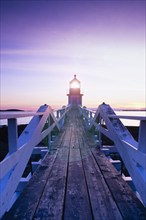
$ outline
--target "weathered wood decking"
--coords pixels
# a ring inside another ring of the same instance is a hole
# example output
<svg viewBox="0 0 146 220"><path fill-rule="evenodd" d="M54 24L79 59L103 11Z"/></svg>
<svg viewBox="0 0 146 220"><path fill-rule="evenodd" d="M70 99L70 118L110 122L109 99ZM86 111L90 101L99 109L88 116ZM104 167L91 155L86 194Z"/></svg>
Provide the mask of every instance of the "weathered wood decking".
<svg viewBox="0 0 146 220"><path fill-rule="evenodd" d="M79 113L77 109L72 109L67 116L64 128L58 138L54 143L52 147L53 149L51 153L46 156L46 157L35 173L22 194L16 202L10 212L2 219L20 219L18 220L27 219L25 220L34 219L46 219L57 220L61 219L70 220L68 219L74 220L78 219L87 220L95 219L96 220L112 220L116 219L118 220L122 219L133 220L145 219L145 210L144 208L126 183L120 176L105 156L97 149L93 139L84 127Z"/></svg>

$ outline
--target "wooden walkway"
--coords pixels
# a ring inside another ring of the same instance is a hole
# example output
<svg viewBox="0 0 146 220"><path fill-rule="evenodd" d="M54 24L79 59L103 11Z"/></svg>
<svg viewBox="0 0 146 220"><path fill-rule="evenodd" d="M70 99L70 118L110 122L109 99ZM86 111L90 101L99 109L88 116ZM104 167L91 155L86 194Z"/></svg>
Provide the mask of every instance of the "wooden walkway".
<svg viewBox="0 0 146 220"><path fill-rule="evenodd" d="M90 134L86 131L83 125L83 122L77 109L72 109L67 116L63 130L53 145L53 149L50 154L47 155L35 173L25 189L10 211L2 218L11 220L16 219L22 220L23 219L30 220L28 219L43 220L49 219L54 220L93 220L91 219L100 220L118 220L122 219L133 220L140 220L145 219L145 210L144 208L126 183L120 176L112 165L108 160L96 147L96 145Z"/></svg>

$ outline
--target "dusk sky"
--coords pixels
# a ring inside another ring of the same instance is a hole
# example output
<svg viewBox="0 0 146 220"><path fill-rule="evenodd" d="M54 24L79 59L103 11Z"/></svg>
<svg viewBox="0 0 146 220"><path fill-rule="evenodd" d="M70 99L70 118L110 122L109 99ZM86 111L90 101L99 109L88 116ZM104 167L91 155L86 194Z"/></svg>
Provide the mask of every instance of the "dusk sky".
<svg viewBox="0 0 146 220"><path fill-rule="evenodd" d="M84 94L83 99L83 105L90 107L96 107L103 102L109 104L113 107L122 108L140 108L145 107L145 35L146 28L145 19L146 13L145 4L145 0L118 0L77 1L17 0L1 0L1 102L1 109L11 108L32 109L36 109L41 105L46 103L54 107L67 104L67 95L69 88L69 81L73 79L74 73L81 82L81 89Z"/></svg>

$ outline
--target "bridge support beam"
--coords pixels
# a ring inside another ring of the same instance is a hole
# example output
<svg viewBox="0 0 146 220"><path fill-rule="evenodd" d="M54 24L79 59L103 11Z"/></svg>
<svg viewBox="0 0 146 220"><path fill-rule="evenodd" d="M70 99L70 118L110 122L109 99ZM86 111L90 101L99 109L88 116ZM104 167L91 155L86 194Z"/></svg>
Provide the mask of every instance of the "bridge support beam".
<svg viewBox="0 0 146 220"><path fill-rule="evenodd" d="M48 148L50 152L51 139L51 132L49 132L48 137ZM48 129L51 125L51 121L50 116L49 114L48 121Z"/></svg>
<svg viewBox="0 0 146 220"><path fill-rule="evenodd" d="M138 150L144 153L146 153L146 119L145 121L143 120L140 121L139 137L138 140L139 138Z"/></svg>

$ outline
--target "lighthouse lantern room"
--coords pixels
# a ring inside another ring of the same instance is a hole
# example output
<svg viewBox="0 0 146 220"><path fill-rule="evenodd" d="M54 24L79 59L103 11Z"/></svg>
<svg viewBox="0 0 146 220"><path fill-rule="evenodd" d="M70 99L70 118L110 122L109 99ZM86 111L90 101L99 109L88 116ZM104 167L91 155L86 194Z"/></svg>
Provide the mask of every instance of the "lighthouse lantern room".
<svg viewBox="0 0 146 220"><path fill-rule="evenodd" d="M82 98L83 94L81 94L80 89L81 91L80 86L80 82L76 77L76 75L74 75L74 79L70 81L69 86L69 94L67 94L68 98L68 104L75 105L82 105Z"/></svg>

